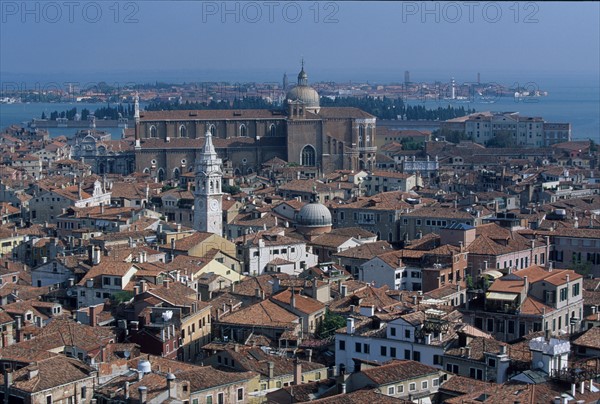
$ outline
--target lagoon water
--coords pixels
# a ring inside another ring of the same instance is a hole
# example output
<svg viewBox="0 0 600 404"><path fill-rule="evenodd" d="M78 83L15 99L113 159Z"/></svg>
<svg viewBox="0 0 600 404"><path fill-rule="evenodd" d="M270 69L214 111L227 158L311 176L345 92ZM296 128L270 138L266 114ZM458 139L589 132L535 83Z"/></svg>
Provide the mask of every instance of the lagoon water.
<svg viewBox="0 0 600 404"><path fill-rule="evenodd" d="M523 116L539 116L550 122L564 123L571 122L573 139L593 139L600 142L600 82L596 79L566 76L562 77L548 76L540 79L535 86L540 89L548 92L548 96L542 97L515 98L509 97L497 97L486 101L479 99L460 101L439 100L422 102L417 100L409 100L408 104L422 104L429 108L444 107L448 105L461 106L473 108L477 111L519 112ZM54 111L63 111L76 107L79 112L85 107L91 111L106 105L106 103L97 104L81 103L32 103L28 104L0 104L0 128L29 121L33 118L40 118L43 111L48 115ZM72 135L76 131L72 128L49 128L51 137L63 135ZM122 128L105 129L111 132L114 138L120 137ZM387 77L381 76L382 82L390 82ZM506 84L511 81L507 77Z"/></svg>

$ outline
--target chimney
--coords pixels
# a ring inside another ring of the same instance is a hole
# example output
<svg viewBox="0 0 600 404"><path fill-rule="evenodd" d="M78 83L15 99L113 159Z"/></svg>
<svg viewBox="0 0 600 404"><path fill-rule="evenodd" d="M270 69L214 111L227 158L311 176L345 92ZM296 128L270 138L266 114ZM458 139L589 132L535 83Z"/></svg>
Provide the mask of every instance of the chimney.
<svg viewBox="0 0 600 404"><path fill-rule="evenodd" d="M176 386L174 382L175 379L176 381L176 376L172 373L169 372L166 376L167 383L168 397L171 398L175 398L176 396Z"/></svg>
<svg viewBox="0 0 600 404"><path fill-rule="evenodd" d="M346 297L347 295L347 285L341 285L340 288L340 292L342 297Z"/></svg>
<svg viewBox="0 0 600 404"><path fill-rule="evenodd" d="M5 369L4 372L4 388L7 389L13 384L13 373L9 369Z"/></svg>
<svg viewBox="0 0 600 404"><path fill-rule="evenodd" d="M571 396L575 398L576 394L576 385L577 384L573 383L571 385Z"/></svg>
<svg viewBox="0 0 600 404"><path fill-rule="evenodd" d="M91 327L95 327L97 324L97 316L96 312L97 306L91 305L89 308L89 324Z"/></svg>
<svg viewBox="0 0 600 404"><path fill-rule="evenodd" d="M273 379L274 377L274 362L270 361L268 363L268 377L269 379Z"/></svg>
<svg viewBox="0 0 600 404"><path fill-rule="evenodd" d="M294 361L294 385L298 385L302 383L302 369L300 361L299 361L297 357Z"/></svg>
<svg viewBox="0 0 600 404"><path fill-rule="evenodd" d="M290 304L292 308L296 308L296 299L294 290L292 289L291 291Z"/></svg>
<svg viewBox="0 0 600 404"><path fill-rule="evenodd" d="M553 268L553 261L548 261L548 271L551 272L552 272Z"/></svg>
<svg viewBox="0 0 600 404"><path fill-rule="evenodd" d="M92 252L92 264L95 265L99 265L101 261L101 254L100 247L96 246L94 246Z"/></svg>
<svg viewBox="0 0 600 404"><path fill-rule="evenodd" d="M313 353L312 349L308 349L306 350L307 354L307 358L308 362L312 362L312 353Z"/></svg>
<svg viewBox="0 0 600 404"><path fill-rule="evenodd" d="M124 386L124 395L126 400L129 400L129 395L130 397L129 390L129 382L127 381L125 381Z"/></svg>
<svg viewBox="0 0 600 404"><path fill-rule="evenodd" d="M354 334L355 330L354 322L354 318L351 318L351 317L347 319L347 334Z"/></svg>
<svg viewBox="0 0 600 404"><path fill-rule="evenodd" d="M140 404L145 404L147 401L147 388L144 386L140 386L138 389L140 398L139 399Z"/></svg>
<svg viewBox="0 0 600 404"><path fill-rule="evenodd" d="M164 279L163 282L163 286L165 289L169 289L169 285L170 283L169 279Z"/></svg>
<svg viewBox="0 0 600 404"><path fill-rule="evenodd" d="M22 327L22 317L20 315L16 315L15 318L15 324L16 330L20 330Z"/></svg>

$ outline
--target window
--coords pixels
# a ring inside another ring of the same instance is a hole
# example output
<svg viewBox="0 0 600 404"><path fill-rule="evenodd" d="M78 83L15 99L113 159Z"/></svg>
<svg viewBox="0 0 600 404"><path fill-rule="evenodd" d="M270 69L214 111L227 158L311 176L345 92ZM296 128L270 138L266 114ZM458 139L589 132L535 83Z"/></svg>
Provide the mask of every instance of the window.
<svg viewBox="0 0 600 404"><path fill-rule="evenodd" d="M409 386L409 391L415 391L416 389L416 383L410 383Z"/></svg>
<svg viewBox="0 0 600 404"><path fill-rule="evenodd" d="M397 388L398 393L403 393L404 391L404 385L398 385Z"/></svg>
<svg viewBox="0 0 600 404"><path fill-rule="evenodd" d="M390 330L390 335L392 336L396 336L396 329L395 327L391 327Z"/></svg>
<svg viewBox="0 0 600 404"><path fill-rule="evenodd" d="M364 344L363 346L364 352L365 354L369 354L370 352L370 345L368 344Z"/></svg>
<svg viewBox="0 0 600 404"><path fill-rule="evenodd" d="M405 338L410 339L411 337L411 333L409 329L406 329L405 332Z"/></svg>
<svg viewBox="0 0 600 404"><path fill-rule="evenodd" d="M103 284L106 285L111 285L110 278L111 277L103 277Z"/></svg>
<svg viewBox="0 0 600 404"><path fill-rule="evenodd" d="M496 360L493 358L488 358L488 366L491 367L495 367L496 365Z"/></svg>
<svg viewBox="0 0 600 404"><path fill-rule="evenodd" d="M422 387L420 388L424 389L427 389L428 387L428 381L426 380L424 381L422 381Z"/></svg>
<svg viewBox="0 0 600 404"><path fill-rule="evenodd" d="M434 365L438 365L441 364L441 360L439 359L441 359L440 355L435 354L434 356L433 354L433 363Z"/></svg>
<svg viewBox="0 0 600 404"><path fill-rule="evenodd" d="M420 352L418 351L413 351L413 360L419 362L421 360L420 356Z"/></svg>
<svg viewBox="0 0 600 404"><path fill-rule="evenodd" d="M513 334L514 334L515 330L515 325L514 320L509 320L508 323L508 333Z"/></svg>
<svg viewBox="0 0 600 404"><path fill-rule="evenodd" d="M208 395L206 398L206 404L213 404L212 395Z"/></svg>
<svg viewBox="0 0 600 404"><path fill-rule="evenodd" d="M355 352L360 353L362 352L362 344L358 342L356 342L355 345Z"/></svg>
<svg viewBox="0 0 600 404"><path fill-rule="evenodd" d="M405 349L404 352L404 359L409 360L411 359L411 351L407 349Z"/></svg>
<svg viewBox="0 0 600 404"><path fill-rule="evenodd" d="M393 386L389 386L388 389L388 395L394 395L395 393L395 387Z"/></svg>
<svg viewBox="0 0 600 404"><path fill-rule="evenodd" d="M470 377L474 379L481 380L483 379L483 373L482 369L470 368Z"/></svg>
<svg viewBox="0 0 600 404"><path fill-rule="evenodd" d="M244 394L243 393L243 388L238 388L237 391L237 399L238 401L242 401L243 399Z"/></svg>
<svg viewBox="0 0 600 404"><path fill-rule="evenodd" d="M432 386L434 387L438 387L439 385L439 380L438 378L434 378L432 381Z"/></svg>
<svg viewBox="0 0 600 404"><path fill-rule="evenodd" d="M390 347L390 357L395 358L396 356L396 348L394 347Z"/></svg>
<svg viewBox="0 0 600 404"><path fill-rule="evenodd" d="M316 160L316 152L314 147L310 145L306 145L302 150L301 155L301 165L306 166L315 166Z"/></svg>
<svg viewBox="0 0 600 404"><path fill-rule="evenodd" d="M338 343L339 349L340 350L345 350L346 346L346 341L344 340L339 340L339 345Z"/></svg>
<svg viewBox="0 0 600 404"><path fill-rule="evenodd" d="M568 288L566 287L560 289L560 300L561 302L567 300L568 296Z"/></svg>
<svg viewBox="0 0 600 404"><path fill-rule="evenodd" d="M579 295L580 291L580 287L579 283L576 283L572 285L572 296L574 297Z"/></svg>
<svg viewBox="0 0 600 404"><path fill-rule="evenodd" d="M385 346L381 346L380 349L380 355L383 356L387 356L387 347Z"/></svg>
<svg viewBox="0 0 600 404"><path fill-rule="evenodd" d="M218 393L218 404L224 404L224 393Z"/></svg>

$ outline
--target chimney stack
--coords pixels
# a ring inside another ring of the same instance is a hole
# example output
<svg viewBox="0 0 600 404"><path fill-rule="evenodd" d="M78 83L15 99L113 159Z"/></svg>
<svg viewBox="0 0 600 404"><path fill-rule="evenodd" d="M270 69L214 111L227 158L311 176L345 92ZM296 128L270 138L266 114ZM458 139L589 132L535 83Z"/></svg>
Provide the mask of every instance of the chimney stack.
<svg viewBox="0 0 600 404"><path fill-rule="evenodd" d="M347 319L347 334L354 334L355 330L354 322L354 318L351 318L351 317Z"/></svg>
<svg viewBox="0 0 600 404"><path fill-rule="evenodd" d="M294 385L298 385L302 383L302 369L301 364L298 358L297 357L294 361Z"/></svg>
<svg viewBox="0 0 600 404"><path fill-rule="evenodd" d="M138 387L138 388L140 399L139 399L140 404L145 404L147 401L147 388L144 386L143 386Z"/></svg>
<svg viewBox="0 0 600 404"><path fill-rule="evenodd" d="M273 379L274 377L274 362L270 361L268 363L268 375L269 379Z"/></svg>

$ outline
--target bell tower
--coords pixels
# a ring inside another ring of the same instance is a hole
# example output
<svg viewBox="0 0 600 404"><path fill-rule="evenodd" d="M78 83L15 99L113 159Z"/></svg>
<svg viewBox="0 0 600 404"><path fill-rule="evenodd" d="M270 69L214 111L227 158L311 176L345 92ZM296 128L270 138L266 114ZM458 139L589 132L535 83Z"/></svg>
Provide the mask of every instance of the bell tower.
<svg viewBox="0 0 600 404"><path fill-rule="evenodd" d="M196 162L195 175L195 186L194 221L193 225L194 229L203 232L209 232L222 236L222 195L221 191L222 181L222 160L218 157L212 141L212 133L208 129L205 135L205 144L198 157Z"/></svg>

